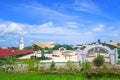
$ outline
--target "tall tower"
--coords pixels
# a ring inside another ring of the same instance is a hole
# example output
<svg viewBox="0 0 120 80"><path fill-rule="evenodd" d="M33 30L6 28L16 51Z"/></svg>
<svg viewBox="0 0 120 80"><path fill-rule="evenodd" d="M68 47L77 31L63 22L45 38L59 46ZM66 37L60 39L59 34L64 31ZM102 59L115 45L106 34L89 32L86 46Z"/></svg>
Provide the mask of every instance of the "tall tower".
<svg viewBox="0 0 120 80"><path fill-rule="evenodd" d="M24 40L22 36L20 39L19 46L19 50L23 50L24 48Z"/></svg>

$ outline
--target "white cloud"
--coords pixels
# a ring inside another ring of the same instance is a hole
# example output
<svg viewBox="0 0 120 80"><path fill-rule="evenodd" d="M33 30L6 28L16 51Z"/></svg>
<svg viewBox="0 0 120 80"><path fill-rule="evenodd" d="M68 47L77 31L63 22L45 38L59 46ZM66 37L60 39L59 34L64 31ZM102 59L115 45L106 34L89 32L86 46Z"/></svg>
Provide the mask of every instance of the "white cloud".
<svg viewBox="0 0 120 80"><path fill-rule="evenodd" d="M96 15L96 12L100 12L100 9L96 6L92 0L75 0L75 5L73 7L75 10L80 11L91 13L95 13Z"/></svg>
<svg viewBox="0 0 120 80"><path fill-rule="evenodd" d="M76 22L66 22L66 27L73 28L80 28L78 27L83 26L83 24L80 24Z"/></svg>
<svg viewBox="0 0 120 80"><path fill-rule="evenodd" d="M91 30L94 32L102 32L104 29L104 25L102 24L100 24L98 25Z"/></svg>
<svg viewBox="0 0 120 80"><path fill-rule="evenodd" d="M56 19L54 20L58 19L57 20L61 19L59 20L63 19L62 20L68 19L72 19L77 18L75 16L71 16L67 14L65 14L54 9L49 8L51 7L46 7L41 4L35 3L31 3L33 4L21 4L17 6L14 8L13 9L14 11L18 11L23 12L29 15L40 18L40 17L44 17L44 19L53 19L51 20Z"/></svg>
<svg viewBox="0 0 120 80"><path fill-rule="evenodd" d="M24 27L20 25L20 24L12 22L7 22L0 24L0 34L10 34L10 35L14 34L19 35L28 33L22 28Z"/></svg>

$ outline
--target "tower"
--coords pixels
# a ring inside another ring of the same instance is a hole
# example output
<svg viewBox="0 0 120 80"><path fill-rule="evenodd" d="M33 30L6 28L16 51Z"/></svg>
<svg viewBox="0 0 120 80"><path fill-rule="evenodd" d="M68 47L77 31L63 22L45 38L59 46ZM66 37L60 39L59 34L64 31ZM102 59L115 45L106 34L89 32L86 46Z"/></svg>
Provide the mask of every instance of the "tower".
<svg viewBox="0 0 120 80"><path fill-rule="evenodd" d="M20 39L19 46L19 50L23 50L24 48L24 40L22 36Z"/></svg>

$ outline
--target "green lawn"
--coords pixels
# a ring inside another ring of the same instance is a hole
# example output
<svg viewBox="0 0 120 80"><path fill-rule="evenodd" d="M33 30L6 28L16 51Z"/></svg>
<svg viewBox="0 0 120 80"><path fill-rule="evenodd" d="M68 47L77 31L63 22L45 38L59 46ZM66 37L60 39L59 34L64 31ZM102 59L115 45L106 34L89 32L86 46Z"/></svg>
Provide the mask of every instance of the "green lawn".
<svg viewBox="0 0 120 80"><path fill-rule="evenodd" d="M84 73L78 72L80 73L72 74L73 75L69 74L64 75L52 74L42 74L38 72L34 72L22 73L14 73L0 72L0 80L120 80L120 77L115 77L117 78L102 76L104 77L95 78L95 77L91 79L90 78L86 78L83 74Z"/></svg>

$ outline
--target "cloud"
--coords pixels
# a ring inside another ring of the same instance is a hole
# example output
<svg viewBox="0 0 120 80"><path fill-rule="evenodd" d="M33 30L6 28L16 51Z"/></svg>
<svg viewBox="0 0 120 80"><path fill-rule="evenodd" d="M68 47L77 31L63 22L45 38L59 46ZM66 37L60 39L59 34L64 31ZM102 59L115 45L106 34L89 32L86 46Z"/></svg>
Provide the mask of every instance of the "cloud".
<svg viewBox="0 0 120 80"><path fill-rule="evenodd" d="M84 25L77 22L66 22L66 27L73 28L78 28L82 26L84 26Z"/></svg>
<svg viewBox="0 0 120 80"><path fill-rule="evenodd" d="M36 3L31 3L33 4L20 4L12 9L15 11L16 13L16 11L23 12L26 14L28 14L28 15L40 18L43 17L45 19L51 19L54 20L52 19L58 20L62 20L60 19L65 20L67 20L76 18L76 16L71 16L67 14L60 12L54 9L52 9L49 7L43 6L43 5L39 3L40 4Z"/></svg>
<svg viewBox="0 0 120 80"><path fill-rule="evenodd" d="M26 34L27 32L22 28L24 27L20 25L20 24L12 22L7 22L3 23L0 23L0 32L1 36L3 34L13 35L11 34L16 35Z"/></svg>
<svg viewBox="0 0 120 80"><path fill-rule="evenodd" d="M77 31L72 28L66 27L66 25L73 25L71 26L75 25L77 26L76 29L78 26L77 25L80 25L76 22L65 22L68 24L65 24L65 25L61 27L59 23L59 27L57 23L57 25L51 21L50 22L42 23L44 24L34 25L26 24L11 22L7 22L1 23L0 30L1 32L0 33L6 35L6 34L9 35L13 35L13 37L12 36L9 38L12 38L17 34L20 38L21 34L22 36L27 38L27 40L35 40L33 41L38 40L48 40L53 41L58 40L62 42L67 43L73 44L74 43L76 44L80 42L80 41L85 42L89 41L87 40L91 41L92 40L93 42L94 38L93 36L95 35L91 32L87 31Z"/></svg>
<svg viewBox="0 0 120 80"><path fill-rule="evenodd" d="M37 41L55 41L53 42L57 41L64 44L64 43L69 44L75 44L91 42L95 41L99 36L103 36L101 37L104 38L104 36L108 36L112 37L115 36L119 36L120 29L116 29L116 30L112 28L108 29L110 28L106 28L105 24L103 24L91 25L91 28L86 27L84 24L82 28L81 29L80 23L74 22L66 22L61 24L57 24L51 21L45 23L33 25L27 24L18 23L14 22L6 21L4 21L0 23L0 34L8 37L12 39L13 37L13 40L16 35L17 35L16 39L19 37L23 36L29 45L31 43L30 40ZM5 38L7 37L4 37L4 40L10 40ZM13 35L9 37L8 35ZM19 40L15 40L16 41L15 43ZM1 40L3 39L1 36ZM65 27L68 26L70 27ZM12 41L14 42L14 40ZM112 32L111 30L112 29Z"/></svg>
<svg viewBox="0 0 120 80"><path fill-rule="evenodd" d="M94 32L102 32L104 29L104 25L102 24L100 24L98 25L91 30Z"/></svg>
<svg viewBox="0 0 120 80"><path fill-rule="evenodd" d="M75 0L75 2L73 8L78 11L81 11L91 13L95 13L96 15L96 12L100 12L100 9L96 6L92 0Z"/></svg>

